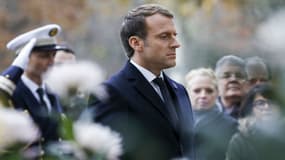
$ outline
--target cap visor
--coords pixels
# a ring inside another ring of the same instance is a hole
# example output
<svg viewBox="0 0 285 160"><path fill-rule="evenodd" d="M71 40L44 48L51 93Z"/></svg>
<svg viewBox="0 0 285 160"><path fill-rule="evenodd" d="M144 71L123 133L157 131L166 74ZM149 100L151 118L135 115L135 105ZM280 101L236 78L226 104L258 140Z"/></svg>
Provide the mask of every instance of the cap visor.
<svg viewBox="0 0 285 160"><path fill-rule="evenodd" d="M32 51L55 51L60 50L58 46L59 45L53 44L51 45L37 46L34 47Z"/></svg>

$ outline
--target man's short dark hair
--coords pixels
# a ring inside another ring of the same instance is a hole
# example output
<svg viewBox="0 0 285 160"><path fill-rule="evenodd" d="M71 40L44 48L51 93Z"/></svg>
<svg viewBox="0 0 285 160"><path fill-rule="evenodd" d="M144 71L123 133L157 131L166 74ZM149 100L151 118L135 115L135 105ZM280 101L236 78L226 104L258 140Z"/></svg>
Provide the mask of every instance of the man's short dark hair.
<svg viewBox="0 0 285 160"><path fill-rule="evenodd" d="M137 7L128 12L128 13L124 18L120 33L121 41L125 50L126 53L129 58L133 56L134 52L133 48L129 45L129 38L132 36L137 36L143 39L143 40L146 38L147 34L146 23L145 18L151 16L155 14L160 14L167 17L172 18L174 17L172 13L166 9L159 5L155 4L146 4Z"/></svg>

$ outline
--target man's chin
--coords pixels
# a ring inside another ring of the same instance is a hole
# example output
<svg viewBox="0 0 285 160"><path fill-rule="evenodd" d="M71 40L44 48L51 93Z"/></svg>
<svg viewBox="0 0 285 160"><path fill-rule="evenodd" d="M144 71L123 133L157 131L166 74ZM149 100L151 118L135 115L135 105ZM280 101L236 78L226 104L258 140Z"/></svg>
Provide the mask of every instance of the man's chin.
<svg viewBox="0 0 285 160"><path fill-rule="evenodd" d="M242 98L243 97L239 94L237 95L230 95L226 96L225 100L226 99L230 101L233 101L239 103L241 102Z"/></svg>
<svg viewBox="0 0 285 160"><path fill-rule="evenodd" d="M166 69L171 68L176 66L176 65L175 61L174 63L169 63L163 68Z"/></svg>
<svg viewBox="0 0 285 160"><path fill-rule="evenodd" d="M228 93L227 91L226 97L243 97L243 93L240 91L229 91Z"/></svg>

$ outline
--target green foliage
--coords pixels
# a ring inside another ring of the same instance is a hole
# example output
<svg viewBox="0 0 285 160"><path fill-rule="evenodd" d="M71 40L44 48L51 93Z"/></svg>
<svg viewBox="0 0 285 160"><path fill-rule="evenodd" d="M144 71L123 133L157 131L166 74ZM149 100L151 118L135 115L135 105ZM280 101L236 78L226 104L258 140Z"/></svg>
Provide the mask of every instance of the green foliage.
<svg viewBox="0 0 285 160"><path fill-rule="evenodd" d="M64 115L62 115L61 118L61 122L60 133L61 137L65 140L74 140L73 127L73 121L69 118Z"/></svg>
<svg viewBox="0 0 285 160"><path fill-rule="evenodd" d="M21 152L20 152L23 146L20 144L15 144L17 145L12 145L14 146L10 147L4 151L0 153L0 159L3 160L22 160L22 157Z"/></svg>

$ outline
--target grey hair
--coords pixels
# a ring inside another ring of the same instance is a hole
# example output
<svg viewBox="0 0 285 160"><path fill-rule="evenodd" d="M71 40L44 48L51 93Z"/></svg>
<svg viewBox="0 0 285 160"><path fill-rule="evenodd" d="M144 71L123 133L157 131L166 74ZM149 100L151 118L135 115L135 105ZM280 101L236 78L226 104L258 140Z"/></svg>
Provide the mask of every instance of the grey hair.
<svg viewBox="0 0 285 160"><path fill-rule="evenodd" d="M238 67L242 68L242 69L244 72L245 74L245 60L237 56L233 55L228 55L221 57L217 62L215 68L215 72L217 76L218 73L220 68L225 65L227 64L228 65L238 66Z"/></svg>

